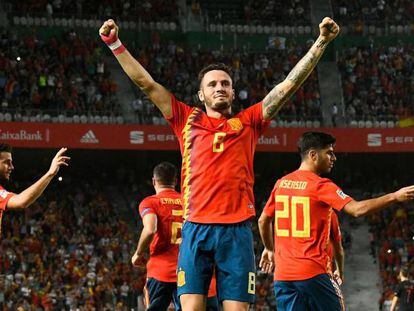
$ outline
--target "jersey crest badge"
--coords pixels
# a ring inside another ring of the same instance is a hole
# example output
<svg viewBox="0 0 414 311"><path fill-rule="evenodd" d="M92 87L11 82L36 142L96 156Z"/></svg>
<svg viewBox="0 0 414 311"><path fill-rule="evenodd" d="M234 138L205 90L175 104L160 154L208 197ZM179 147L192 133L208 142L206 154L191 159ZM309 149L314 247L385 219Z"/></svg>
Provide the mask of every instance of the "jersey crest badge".
<svg viewBox="0 0 414 311"><path fill-rule="evenodd" d="M179 287L184 286L186 282L185 281L185 271L183 270L179 270L177 276L177 286Z"/></svg>
<svg viewBox="0 0 414 311"><path fill-rule="evenodd" d="M239 131L244 128L239 118L232 118L228 120L227 121L227 122L233 131Z"/></svg>

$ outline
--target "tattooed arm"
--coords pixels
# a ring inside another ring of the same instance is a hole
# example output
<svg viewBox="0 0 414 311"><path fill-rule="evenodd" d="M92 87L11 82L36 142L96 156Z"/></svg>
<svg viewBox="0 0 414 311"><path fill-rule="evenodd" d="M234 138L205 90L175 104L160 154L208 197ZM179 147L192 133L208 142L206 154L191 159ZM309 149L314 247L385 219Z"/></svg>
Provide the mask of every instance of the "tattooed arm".
<svg viewBox="0 0 414 311"><path fill-rule="evenodd" d="M329 42L333 40L339 33L339 27L331 18L325 17L319 25L320 31L320 35L308 52L296 65L288 75L285 80L274 87L263 100L263 116L265 120L270 120L274 117L284 104L296 91L308 77L318 62Z"/></svg>

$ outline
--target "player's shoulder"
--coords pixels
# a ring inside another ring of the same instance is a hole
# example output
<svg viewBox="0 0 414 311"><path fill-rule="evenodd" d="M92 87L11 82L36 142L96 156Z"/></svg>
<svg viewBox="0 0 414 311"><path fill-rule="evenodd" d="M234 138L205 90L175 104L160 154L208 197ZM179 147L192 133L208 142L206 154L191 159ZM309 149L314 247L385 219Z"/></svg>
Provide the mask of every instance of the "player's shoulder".
<svg viewBox="0 0 414 311"><path fill-rule="evenodd" d="M329 178L323 177L319 177L318 182L318 183L323 184L334 184L334 182Z"/></svg>
<svg viewBox="0 0 414 311"><path fill-rule="evenodd" d="M139 205L141 206L139 207L153 205L158 203L159 199L156 195L155 193L154 195L148 196L141 200L141 201Z"/></svg>
<svg viewBox="0 0 414 311"><path fill-rule="evenodd" d="M232 117L232 119L237 119L241 121L244 125L251 125L255 122L253 121L259 119L257 118L262 118L263 115L262 110L262 102L258 102L245 109L242 110Z"/></svg>
<svg viewBox="0 0 414 311"><path fill-rule="evenodd" d="M0 185L0 199L4 199L11 193L7 191L4 187Z"/></svg>
<svg viewBox="0 0 414 311"><path fill-rule="evenodd" d="M174 106L178 106L182 109L190 111L195 110L202 110L196 106L190 105L176 98L175 95L171 94L171 104Z"/></svg>

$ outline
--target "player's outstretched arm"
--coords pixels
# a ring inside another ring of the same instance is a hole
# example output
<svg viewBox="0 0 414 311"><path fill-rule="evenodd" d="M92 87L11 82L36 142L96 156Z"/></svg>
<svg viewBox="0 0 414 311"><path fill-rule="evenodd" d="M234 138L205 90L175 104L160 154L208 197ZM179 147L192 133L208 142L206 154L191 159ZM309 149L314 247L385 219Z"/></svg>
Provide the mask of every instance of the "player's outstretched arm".
<svg viewBox="0 0 414 311"><path fill-rule="evenodd" d="M160 110L165 117L170 117L172 112L171 103L171 97L170 92L154 80L151 76L144 68L126 49L119 40L118 34L119 28L111 18L110 20L105 21L99 30L101 38L113 52L125 72L129 77L149 98Z"/></svg>
<svg viewBox="0 0 414 311"><path fill-rule="evenodd" d="M329 17L325 17L319 25L320 35L308 52L295 66L284 81L275 86L263 100L263 116L265 120L269 120L273 118L282 107L286 101L290 98L308 77L318 62L329 42L333 40L338 34L340 30L339 26Z"/></svg>
<svg viewBox="0 0 414 311"><path fill-rule="evenodd" d="M140 236L136 251L131 259L132 264L135 266L140 266L144 260L144 255L152 241L157 231L157 216L154 214L148 214L143 217L143 224L144 226Z"/></svg>
<svg viewBox="0 0 414 311"><path fill-rule="evenodd" d="M366 215L377 212L385 208L394 203L401 202L405 202L414 199L414 185L410 185L412 186L405 187L395 192L384 195L380 197L361 201L352 201L346 204L343 209L345 212L355 217L365 216Z"/></svg>
<svg viewBox="0 0 414 311"><path fill-rule="evenodd" d="M57 153L53 159L50 167L47 173L41 177L38 181L20 193L15 195L11 197L7 204L7 209L15 209L26 208L30 205L43 193L45 189L53 178L58 172L61 166L68 166L68 162L71 158L64 155L68 148L61 148Z"/></svg>

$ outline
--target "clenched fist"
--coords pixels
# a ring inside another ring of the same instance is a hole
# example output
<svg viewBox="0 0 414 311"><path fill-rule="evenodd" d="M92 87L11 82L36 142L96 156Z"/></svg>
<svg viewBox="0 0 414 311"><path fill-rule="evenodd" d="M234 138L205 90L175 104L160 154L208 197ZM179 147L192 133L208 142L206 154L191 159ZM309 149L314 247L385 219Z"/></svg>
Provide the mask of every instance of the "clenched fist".
<svg viewBox="0 0 414 311"><path fill-rule="evenodd" d="M320 35L320 36L325 37L323 38L329 42L330 41L331 41L339 34L340 30L339 26L335 23L335 21L328 17L325 17L319 25Z"/></svg>

